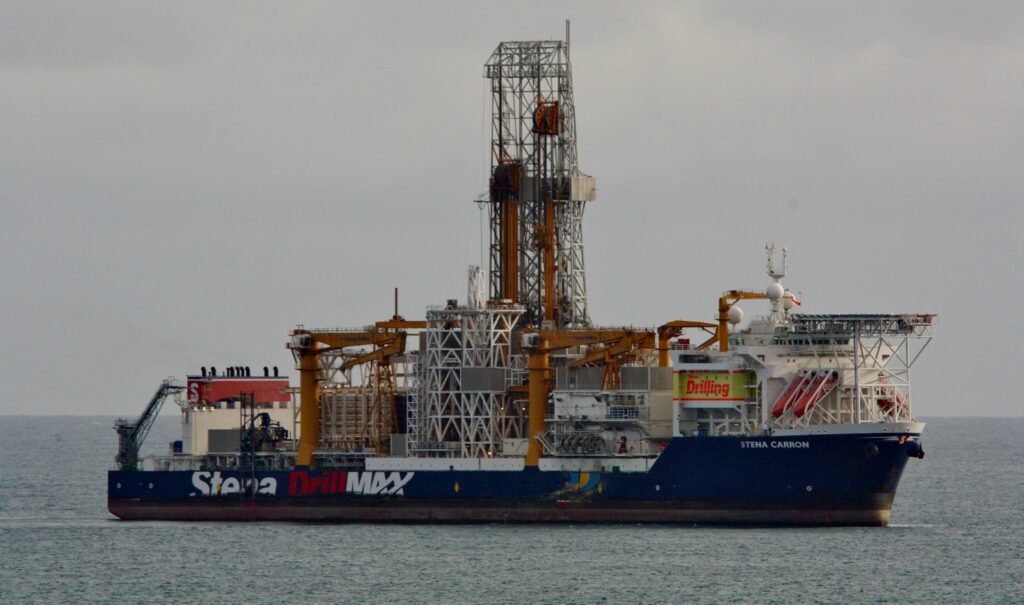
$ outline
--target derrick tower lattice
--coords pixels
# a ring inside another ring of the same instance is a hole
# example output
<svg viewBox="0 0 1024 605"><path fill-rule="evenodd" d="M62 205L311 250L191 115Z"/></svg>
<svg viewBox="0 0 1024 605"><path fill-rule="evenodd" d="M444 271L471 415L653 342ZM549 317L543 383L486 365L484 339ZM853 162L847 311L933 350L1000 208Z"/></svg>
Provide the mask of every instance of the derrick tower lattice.
<svg viewBox="0 0 1024 605"><path fill-rule="evenodd" d="M489 198L490 221L489 282L490 298L510 300L526 307L525 321L536 326L549 321L560 327L589 327L583 247L582 220L586 202L596 199L595 179L579 172L572 78L567 27L566 41L518 41L501 43L486 62L484 76L491 82L492 106L491 171Z"/></svg>

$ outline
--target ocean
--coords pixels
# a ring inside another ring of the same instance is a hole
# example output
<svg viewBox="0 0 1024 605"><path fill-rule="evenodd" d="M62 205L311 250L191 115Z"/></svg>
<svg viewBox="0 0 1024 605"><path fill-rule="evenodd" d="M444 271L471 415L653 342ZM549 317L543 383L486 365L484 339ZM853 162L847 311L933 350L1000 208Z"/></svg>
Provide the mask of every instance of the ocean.
<svg viewBox="0 0 1024 605"><path fill-rule="evenodd" d="M0 604L213 603L279 604L400 603L1024 603L1024 418L925 418L925 458L908 462L888 528L755 528L646 525L506 526L423 526L121 522L106 512L105 477L117 449L112 417L44 417L0 416ZM176 415L160 416L148 440L150 448L164 448L180 429Z"/></svg>

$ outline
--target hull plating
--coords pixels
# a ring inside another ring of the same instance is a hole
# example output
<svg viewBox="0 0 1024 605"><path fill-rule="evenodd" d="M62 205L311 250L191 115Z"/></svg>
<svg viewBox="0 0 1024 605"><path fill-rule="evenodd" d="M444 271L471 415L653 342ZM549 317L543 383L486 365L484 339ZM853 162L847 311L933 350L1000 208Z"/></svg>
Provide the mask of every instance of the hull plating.
<svg viewBox="0 0 1024 605"><path fill-rule="evenodd" d="M673 439L648 472L478 471L420 471L308 470L256 472L255 477L236 471L110 471L108 479L108 508L118 518L134 520L286 521L337 522L510 523L732 523L826 525L885 525L907 457L920 450L918 435L820 435L776 437L713 437ZM253 479L257 495L249 495Z"/></svg>

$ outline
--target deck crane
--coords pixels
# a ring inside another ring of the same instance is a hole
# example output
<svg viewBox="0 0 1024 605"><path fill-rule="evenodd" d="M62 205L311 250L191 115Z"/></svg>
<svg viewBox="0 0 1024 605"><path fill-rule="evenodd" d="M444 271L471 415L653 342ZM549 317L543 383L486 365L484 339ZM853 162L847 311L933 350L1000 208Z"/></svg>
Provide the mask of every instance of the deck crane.
<svg viewBox="0 0 1024 605"><path fill-rule="evenodd" d="M756 292L740 290L728 290L719 298L718 313L718 326L717 335L720 352L727 352L729 335L730 311L735 304L742 300L748 300L769 299L768 295L763 292Z"/></svg>
<svg viewBox="0 0 1024 605"><path fill-rule="evenodd" d="M629 360L638 350L647 349L653 349L655 345L654 333L647 331L628 331L623 333L622 337L594 347L590 347L582 358L575 360L568 365L573 368L600 364L603 369L601 383L601 390L618 389L621 383L620 366L624 361Z"/></svg>
<svg viewBox="0 0 1024 605"><path fill-rule="evenodd" d="M665 368L670 366L669 352L670 348L670 340L682 334L687 328L699 328L712 335L696 348L703 349L708 347L718 340L718 325L714 323L684 320L674 320L661 325L657 330L658 339L659 367Z"/></svg>
<svg viewBox="0 0 1024 605"><path fill-rule="evenodd" d="M545 329L525 331L522 335L523 348L529 353L527 362L529 394L528 450L525 463L527 467L537 467L540 456L540 445L536 438L544 431L550 387L550 353L576 346L594 347L592 363L602 359L616 367L621 357L633 354L640 348L654 348L655 336L653 331L628 328L596 328L592 329ZM610 370L606 364L605 375ZM579 361L590 359L589 355Z"/></svg>
<svg viewBox="0 0 1024 605"><path fill-rule="evenodd" d="M405 352L407 330L426 328L426 321L409 321L396 314L391 319L378 322L364 330L351 330L307 329L299 325L292 332L288 348L292 350L300 373L300 418L301 428L297 466L312 466L313 454L319 445L320 435L320 401L319 384L321 380L321 354L353 347L374 347L369 351L344 361L340 369L344 371L365 363L376 363L373 387L375 391L375 422L380 426L367 426L368 434L373 435L379 452L381 436L387 427L383 427L383 399L393 396L394 386L391 365L392 358ZM389 417L393 420L395 416L393 409Z"/></svg>
<svg viewBox="0 0 1024 605"><path fill-rule="evenodd" d="M139 450L167 397L184 390L185 386L181 381L173 378L166 378L159 386L142 414L135 422L131 422L126 418L119 418L115 423L115 428L119 439L118 452L115 461L119 470L137 470Z"/></svg>
<svg viewBox="0 0 1024 605"><path fill-rule="evenodd" d="M775 300L767 292L757 292L741 290L728 290L719 298L717 338L720 352L727 352L729 335L728 327L730 322L730 310L741 300ZM779 299L787 299L798 304L793 295L783 289L777 282L773 287L779 287ZM706 343L697 348L704 348L711 343Z"/></svg>
<svg viewBox="0 0 1024 605"><path fill-rule="evenodd" d="M394 338L387 340L375 338L375 332L365 332L368 341L375 341L376 348L345 360L338 366L338 371L343 373L363 364L373 364L372 383L374 407L373 413L366 418L363 434L372 439L377 452L381 451L383 436L397 431L395 401L395 379L392 359L396 356L404 354L406 349L407 333L403 330L398 330L393 333ZM405 327L424 327L426 322L405 322ZM378 326L390 322L377 322Z"/></svg>

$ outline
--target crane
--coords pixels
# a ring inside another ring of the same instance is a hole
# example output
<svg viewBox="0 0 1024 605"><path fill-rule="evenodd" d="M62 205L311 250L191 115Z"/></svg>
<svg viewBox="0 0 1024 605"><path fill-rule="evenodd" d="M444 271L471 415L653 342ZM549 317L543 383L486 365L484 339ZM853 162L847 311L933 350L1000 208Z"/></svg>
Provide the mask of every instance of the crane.
<svg viewBox="0 0 1024 605"><path fill-rule="evenodd" d="M606 383L610 364L617 369L620 358L633 354L639 348L654 348L655 336L653 331L628 328L595 328L591 329L539 329L523 333L523 346L527 353L529 417L528 428L528 450L525 463L527 467L537 467L540 456L540 445L536 437L543 432L549 392L550 353L576 346L586 346L597 350L588 350L588 354L574 363L580 365L602 361L606 363L602 383Z"/></svg>
<svg viewBox="0 0 1024 605"><path fill-rule="evenodd" d="M699 328L711 334L709 338L696 348L705 349L718 340L718 324L705 322L682 320L674 320L661 325L657 330L658 339L659 367L670 367L669 357L670 339L681 335L685 329L694 328Z"/></svg>
<svg viewBox="0 0 1024 605"><path fill-rule="evenodd" d="M163 404L167 397L184 390L185 386L181 381L173 378L166 378L159 386L142 414L135 422L131 422L126 418L119 418L115 423L115 429L119 438L118 453L115 460L119 470L137 470L139 450L160 411Z"/></svg>
<svg viewBox="0 0 1024 605"><path fill-rule="evenodd" d="M321 379L321 354L353 347L373 347L371 351L356 356L343 362L340 370L345 371L360 364L375 363L377 369L374 382L375 421L377 426L367 426L367 432L375 437L379 452L381 436L384 432L383 405L384 398L389 398L393 407L394 384L391 363L392 357L403 354L406 346L407 330L426 328L426 321L407 321L396 313L391 319L377 322L372 326L364 330L322 329L306 329L299 325L291 332L291 341L287 345L295 357L300 374L300 416L301 428L297 466L311 466L320 438L320 404L319 383ZM392 408L391 418L393 422L395 412Z"/></svg>
<svg viewBox="0 0 1024 605"><path fill-rule="evenodd" d="M719 298L718 313L718 323L717 338L720 351L724 352L728 351L728 329L730 309L741 300L763 300L772 298L765 292L757 292L741 290L728 290ZM777 284L783 299L788 299L800 305L791 293L785 291ZM711 343L706 343L697 348L704 348ZM771 276L777 277L776 273ZM771 267L771 260L768 265Z"/></svg>
<svg viewBox="0 0 1024 605"><path fill-rule="evenodd" d="M720 351L724 352L728 351L728 339L729 333L728 329L730 309L741 300L747 300L768 299L769 297L766 293L741 290L727 290L719 299L718 312L718 322L717 337Z"/></svg>
<svg viewBox="0 0 1024 605"><path fill-rule="evenodd" d="M653 349L655 345L654 332L642 331L634 332L623 332L622 337L588 349L587 353L581 358L570 363L568 367L573 368L591 365L600 364L603 369L601 383L601 390L616 389L621 385L621 378L619 370L622 361L630 358L639 349Z"/></svg>

